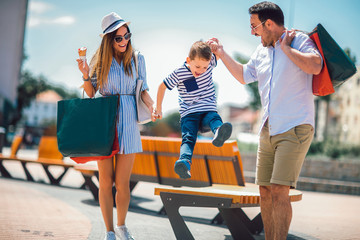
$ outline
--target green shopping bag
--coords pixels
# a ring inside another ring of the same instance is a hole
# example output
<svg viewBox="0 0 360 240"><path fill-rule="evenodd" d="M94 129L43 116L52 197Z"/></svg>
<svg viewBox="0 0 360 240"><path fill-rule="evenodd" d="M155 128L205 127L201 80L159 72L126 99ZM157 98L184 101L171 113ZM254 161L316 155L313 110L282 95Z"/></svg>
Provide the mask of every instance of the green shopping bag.
<svg viewBox="0 0 360 240"><path fill-rule="evenodd" d="M116 124L118 108L118 96L112 96L89 99L77 99L63 100L58 102L57 129L58 147L60 152L66 157L84 157L109 156L112 152L113 145L116 133Z"/></svg>
<svg viewBox="0 0 360 240"><path fill-rule="evenodd" d="M323 68L319 74L313 76L313 91L314 95L321 96L325 96L331 94L335 91L334 88L339 86L356 73L357 70L355 65L347 55L321 24L318 24L314 30L310 34L309 32L309 37L314 41L318 48L322 56L324 61Z"/></svg>

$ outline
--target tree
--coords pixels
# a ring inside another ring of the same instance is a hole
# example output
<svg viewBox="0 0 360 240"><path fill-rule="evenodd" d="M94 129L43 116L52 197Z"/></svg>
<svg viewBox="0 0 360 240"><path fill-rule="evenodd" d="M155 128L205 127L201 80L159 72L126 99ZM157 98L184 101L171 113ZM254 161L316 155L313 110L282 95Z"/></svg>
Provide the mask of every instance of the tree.
<svg viewBox="0 0 360 240"><path fill-rule="evenodd" d="M347 47L347 48L342 49L344 50L344 51L353 62L355 65L357 60L355 55L352 55L351 50L351 49Z"/></svg>
<svg viewBox="0 0 360 240"><path fill-rule="evenodd" d="M261 108L261 100L258 89L258 83L257 81L249 84L247 84L245 85L248 92L249 92L251 99L249 105L251 109L256 110L257 110ZM236 53L234 57L236 61L240 62L242 64L246 64L249 60L249 58L239 53Z"/></svg>
<svg viewBox="0 0 360 240"><path fill-rule="evenodd" d="M21 74L19 84L17 88L17 106L16 111L10 125L15 125L21 119L22 115L22 110L30 105L30 104L36 97L40 93L45 91L52 90L59 94L63 99L77 98L80 97L78 92L73 90L69 90L61 86L49 84L47 79L43 75L35 76L28 70L24 70Z"/></svg>
<svg viewBox="0 0 360 240"><path fill-rule="evenodd" d="M11 122L11 125L16 125L16 124L21 118L22 114L22 110L30 105L31 102L36 96L38 94L49 89L49 87L47 83L45 78L43 76L35 77L30 71L26 70L21 73L21 75L20 80L17 89L17 104L16 111L13 118Z"/></svg>
<svg viewBox="0 0 360 240"><path fill-rule="evenodd" d="M177 111L170 114L163 118L163 119L167 125L169 125L172 130L177 133L181 133L180 116L180 115Z"/></svg>

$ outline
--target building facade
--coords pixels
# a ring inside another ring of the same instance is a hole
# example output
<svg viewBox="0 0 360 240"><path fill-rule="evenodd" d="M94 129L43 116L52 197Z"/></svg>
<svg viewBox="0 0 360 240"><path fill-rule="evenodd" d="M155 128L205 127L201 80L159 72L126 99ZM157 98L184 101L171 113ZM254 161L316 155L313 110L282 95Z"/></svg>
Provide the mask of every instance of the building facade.
<svg viewBox="0 0 360 240"><path fill-rule="evenodd" d="M360 145L360 71L360 67L357 68L357 73L343 84L339 89L337 94L339 111L339 127L338 125L339 133L339 140L344 143L352 144L356 145Z"/></svg>
<svg viewBox="0 0 360 240"><path fill-rule="evenodd" d="M35 100L31 102L30 106L23 110L23 117L22 121L26 127L27 126L36 127L56 124L57 114L57 102L63 99L55 92L50 90L50 91L43 92L37 95Z"/></svg>

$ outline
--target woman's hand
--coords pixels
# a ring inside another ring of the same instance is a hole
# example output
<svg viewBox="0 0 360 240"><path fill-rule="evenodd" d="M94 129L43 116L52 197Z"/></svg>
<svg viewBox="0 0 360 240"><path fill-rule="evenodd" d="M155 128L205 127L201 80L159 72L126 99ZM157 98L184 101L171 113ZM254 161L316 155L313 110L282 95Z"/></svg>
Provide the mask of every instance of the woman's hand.
<svg viewBox="0 0 360 240"><path fill-rule="evenodd" d="M154 123L156 120L156 116L154 114L154 108L153 106L154 102L149 94L147 90L145 90L141 92L141 97L145 104L148 108L151 114L151 119Z"/></svg>
<svg viewBox="0 0 360 240"><path fill-rule="evenodd" d="M78 63L78 67L81 72L82 72L83 76L85 79L89 78L89 67L86 61L85 60L85 64L84 65L84 61L80 59L76 59L76 60Z"/></svg>

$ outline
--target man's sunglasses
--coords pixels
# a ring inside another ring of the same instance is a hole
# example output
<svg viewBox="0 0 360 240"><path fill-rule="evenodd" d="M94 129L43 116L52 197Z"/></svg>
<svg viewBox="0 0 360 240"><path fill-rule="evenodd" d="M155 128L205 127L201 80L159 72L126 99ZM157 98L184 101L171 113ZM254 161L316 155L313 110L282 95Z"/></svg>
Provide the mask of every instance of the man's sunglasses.
<svg viewBox="0 0 360 240"><path fill-rule="evenodd" d="M123 36L115 36L114 39L117 43L120 43L123 39L128 40L131 38L132 34L133 33L129 33L129 32L127 33Z"/></svg>

